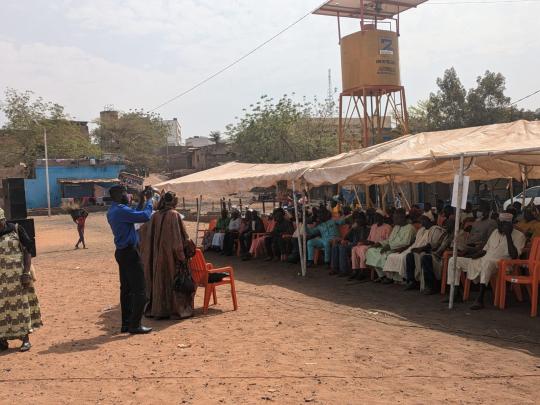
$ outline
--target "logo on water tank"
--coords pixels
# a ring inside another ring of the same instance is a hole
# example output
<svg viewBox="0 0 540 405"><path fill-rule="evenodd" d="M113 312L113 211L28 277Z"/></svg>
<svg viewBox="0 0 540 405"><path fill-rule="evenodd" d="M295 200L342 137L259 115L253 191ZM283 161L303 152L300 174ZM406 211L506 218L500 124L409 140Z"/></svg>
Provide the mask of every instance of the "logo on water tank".
<svg viewBox="0 0 540 405"><path fill-rule="evenodd" d="M381 37L380 40L380 55L394 55L393 40L394 39L390 38Z"/></svg>

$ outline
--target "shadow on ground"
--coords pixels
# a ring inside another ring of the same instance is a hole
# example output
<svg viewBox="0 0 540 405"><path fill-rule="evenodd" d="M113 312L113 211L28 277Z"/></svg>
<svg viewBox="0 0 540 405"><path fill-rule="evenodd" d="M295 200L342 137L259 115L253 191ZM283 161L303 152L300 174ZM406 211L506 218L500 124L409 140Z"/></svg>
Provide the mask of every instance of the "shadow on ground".
<svg viewBox="0 0 540 405"><path fill-rule="evenodd" d="M311 297L359 310L351 313L361 321L364 318L405 327L426 328L460 336L513 350L518 350L540 357L540 319L529 317L530 305L528 301L520 303L510 296L506 311L501 311L491 305L493 301L491 294L486 294L486 309L479 311L469 311L472 302L457 304L453 310L448 310L448 304L442 303L442 295L425 296L416 291L405 292L401 285L383 285L370 282L364 283L351 283L346 279L328 275L328 270L323 266L308 269L308 276L304 278L299 275L300 265L275 262L270 263L259 260L244 262L235 257L224 257L217 254L207 253L207 260L218 266L232 265L235 270L235 276L238 281L258 286L275 285ZM242 294L258 295L248 289L240 289L238 293L240 304ZM302 300L286 303L294 307L302 306ZM335 312L330 308L321 305L317 310ZM313 303L309 302L306 307L313 308ZM476 292L471 292L471 299L475 297ZM381 313L391 314L382 318Z"/></svg>

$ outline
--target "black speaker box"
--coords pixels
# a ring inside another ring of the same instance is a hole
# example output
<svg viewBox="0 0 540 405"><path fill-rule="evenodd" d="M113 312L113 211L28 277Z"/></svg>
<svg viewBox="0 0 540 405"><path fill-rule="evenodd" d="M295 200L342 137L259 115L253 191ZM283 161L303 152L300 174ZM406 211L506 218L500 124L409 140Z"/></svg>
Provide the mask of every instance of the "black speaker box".
<svg viewBox="0 0 540 405"><path fill-rule="evenodd" d="M29 219L8 220L8 222L13 224L17 224L25 230L29 237L31 241L31 245L30 252L32 256L32 257L36 257L36 249L35 234L35 230L34 219L31 218Z"/></svg>
<svg viewBox="0 0 540 405"><path fill-rule="evenodd" d="M4 199L4 208L6 217L8 220L23 219L27 218L26 200L24 184L24 178L9 178L7 179L3 179L2 183Z"/></svg>

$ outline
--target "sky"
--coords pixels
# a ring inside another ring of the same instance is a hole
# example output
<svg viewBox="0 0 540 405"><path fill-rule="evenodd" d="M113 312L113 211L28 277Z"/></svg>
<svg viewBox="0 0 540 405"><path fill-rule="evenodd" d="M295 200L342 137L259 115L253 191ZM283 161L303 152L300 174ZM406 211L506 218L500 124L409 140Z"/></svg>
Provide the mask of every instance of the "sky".
<svg viewBox="0 0 540 405"><path fill-rule="evenodd" d="M75 119L91 121L96 119L103 108L111 105L121 111L140 109L151 110L229 64L321 4L322 0L49 0L2 0L0 16L0 93L9 88L34 91L37 95L65 106L66 112ZM454 66L466 88L473 87L477 76L489 70L503 73L507 79L507 95L516 100L540 88L540 53L537 30L540 1L531 1L478 4L464 4L460 1L432 0L402 15L400 45L401 71L409 105L414 105L436 89L435 80L448 68ZM328 68L332 71L333 87L342 88L336 18L310 15L285 33L232 68L194 91L158 110L164 119L179 118L184 137L205 136L212 130L223 130L264 94L277 98L285 94L294 94L297 99L315 97L324 98L328 91ZM540 108L540 94L520 103L519 108ZM343 33L352 33L358 29L358 20L344 21Z"/></svg>

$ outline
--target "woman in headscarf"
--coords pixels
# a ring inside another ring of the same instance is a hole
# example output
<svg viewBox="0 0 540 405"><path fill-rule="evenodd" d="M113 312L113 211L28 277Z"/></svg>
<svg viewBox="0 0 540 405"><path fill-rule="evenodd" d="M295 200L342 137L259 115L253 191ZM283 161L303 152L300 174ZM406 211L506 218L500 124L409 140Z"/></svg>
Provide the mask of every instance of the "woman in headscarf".
<svg viewBox="0 0 540 405"><path fill-rule="evenodd" d="M32 331L42 325L39 303L34 288L30 268L30 253L31 241L23 228L6 222L4 211L0 207L0 351L8 350L8 340L23 340L19 351L28 351L31 347L29 335Z"/></svg>
<svg viewBox="0 0 540 405"><path fill-rule="evenodd" d="M158 319L179 318L185 318L193 315L194 299L195 293L188 296L174 290L174 281L177 274L182 271L186 263L184 247L188 237L180 214L175 209L179 201L175 193L167 192L162 197L155 213L142 231L142 238L141 253L144 264L148 303L145 313L147 317L154 317Z"/></svg>

